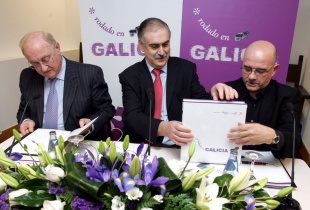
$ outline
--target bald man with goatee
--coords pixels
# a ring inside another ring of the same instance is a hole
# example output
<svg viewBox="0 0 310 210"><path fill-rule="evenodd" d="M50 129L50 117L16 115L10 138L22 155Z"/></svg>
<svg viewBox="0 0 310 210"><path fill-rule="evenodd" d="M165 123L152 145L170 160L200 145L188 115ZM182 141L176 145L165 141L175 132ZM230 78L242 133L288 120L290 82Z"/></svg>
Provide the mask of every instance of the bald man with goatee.
<svg viewBox="0 0 310 210"><path fill-rule="evenodd" d="M276 158L282 158L291 157L292 153L294 121L294 117L290 110L294 108L294 113L298 113L300 97L298 89L279 83L272 78L280 68L277 62L277 51L275 46L267 41L262 40L254 42L248 46L244 54L243 63L241 67L242 77L237 80L225 83L238 91L238 100L246 102L248 106L245 125L240 123L237 127L231 128L227 136L231 141L239 145L243 145L243 149L259 150L266 151L271 151ZM300 147L301 143L300 124L297 122L295 136L296 152Z"/></svg>

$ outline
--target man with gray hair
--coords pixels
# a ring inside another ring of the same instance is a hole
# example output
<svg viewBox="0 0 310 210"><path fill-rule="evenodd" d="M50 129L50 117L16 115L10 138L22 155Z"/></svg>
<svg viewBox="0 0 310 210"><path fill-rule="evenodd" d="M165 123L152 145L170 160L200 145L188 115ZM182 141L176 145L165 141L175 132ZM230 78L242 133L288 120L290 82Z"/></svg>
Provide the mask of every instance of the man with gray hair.
<svg viewBox="0 0 310 210"><path fill-rule="evenodd" d="M108 91L108 86L104 79L103 73L101 68L94 65L78 63L67 59L61 55L60 45L50 33L42 31L34 31L26 34L20 41L20 47L24 56L28 60L30 67L26 68L21 72L19 85L21 93L21 98L19 108L17 114L17 119L20 124L20 132L24 135L33 131L37 128L45 128L71 131L85 125L96 117L99 117L94 124L88 138L94 140L105 140L104 125L109 123L115 112L115 109ZM25 110L27 102L29 102L26 110ZM31 100L35 97L37 99ZM22 117L24 111L24 117Z"/></svg>
<svg viewBox="0 0 310 210"><path fill-rule="evenodd" d="M167 24L163 21L157 18L148 18L140 24L138 32L138 43L140 48L145 54L145 58L141 61L129 67L119 75L120 82L122 86L124 111L123 116L123 121L125 125L125 132L129 134L131 140L139 142L149 138L149 120L151 116L151 141L156 144L173 145L183 146L191 142L194 136L191 129L181 123L182 117L182 103L184 98L197 99L211 99L211 95L215 99L230 99L238 97L236 91L224 84L219 83L212 88L210 94L205 91L204 87L200 84L197 73L195 64L184 59L170 56L170 39L171 33ZM152 109L150 114L150 102L152 102Z"/></svg>

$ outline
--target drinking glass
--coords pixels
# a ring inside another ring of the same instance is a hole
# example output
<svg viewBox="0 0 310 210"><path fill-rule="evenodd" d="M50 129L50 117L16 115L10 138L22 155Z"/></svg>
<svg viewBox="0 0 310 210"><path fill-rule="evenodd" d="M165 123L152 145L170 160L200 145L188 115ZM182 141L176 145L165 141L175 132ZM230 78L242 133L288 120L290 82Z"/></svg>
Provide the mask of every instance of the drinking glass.
<svg viewBox="0 0 310 210"><path fill-rule="evenodd" d="M253 180L251 179L256 179L254 173L254 169L255 161L260 159L264 156L262 154L256 151L249 151L245 152L245 157L249 158L251 161L250 169L251 173L250 179Z"/></svg>

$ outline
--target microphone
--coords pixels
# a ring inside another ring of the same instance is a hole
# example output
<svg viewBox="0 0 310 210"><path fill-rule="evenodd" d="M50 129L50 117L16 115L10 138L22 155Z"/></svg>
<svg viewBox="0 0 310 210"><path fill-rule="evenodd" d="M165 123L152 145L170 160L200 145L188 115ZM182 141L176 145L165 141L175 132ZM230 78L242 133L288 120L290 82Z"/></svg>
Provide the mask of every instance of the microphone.
<svg viewBox="0 0 310 210"><path fill-rule="evenodd" d="M149 119L149 136L148 143L147 154L150 155L151 143L151 128L152 122L151 124L152 118L152 114L151 116L152 110L152 104L153 100L152 99L154 90L152 89L154 88L148 88L147 91L148 96L150 104L149 109L149 114L150 112Z"/></svg>
<svg viewBox="0 0 310 210"><path fill-rule="evenodd" d="M295 162L295 139L296 121L294 113L294 105L290 102L286 103L288 110L292 113L293 117L293 139L292 137L293 142L292 147L293 147L292 152L292 161L291 178L291 185L292 187L296 186L294 183L294 176L295 170L294 172ZM300 206L299 202L292 197L292 191L290 194L280 200L280 205L275 209L286 210L300 210Z"/></svg>
<svg viewBox="0 0 310 210"><path fill-rule="evenodd" d="M31 101L39 99L41 96L42 95L39 94L35 95L36 96L30 98L27 102L24 109L19 122L18 125L18 130L20 130L20 126L23 121L23 120L25 113L26 109L27 109L29 104ZM16 141L15 136L10 147L7 148L4 152L9 156L10 156L13 148L18 142Z"/></svg>

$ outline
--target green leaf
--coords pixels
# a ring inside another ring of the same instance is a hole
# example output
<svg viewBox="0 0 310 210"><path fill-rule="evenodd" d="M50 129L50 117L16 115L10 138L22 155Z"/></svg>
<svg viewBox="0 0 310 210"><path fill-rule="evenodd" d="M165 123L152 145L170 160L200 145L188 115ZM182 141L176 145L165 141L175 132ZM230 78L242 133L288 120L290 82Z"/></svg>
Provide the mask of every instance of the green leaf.
<svg viewBox="0 0 310 210"><path fill-rule="evenodd" d="M76 189L79 193L88 195L98 200L99 200L98 194L99 194L100 187L105 183L101 182L94 182L90 180L85 177L86 171L86 169L81 166L81 164L74 162L75 158L73 154L71 153L66 153L65 156L65 165L67 173L67 175L64 179L64 180L71 189Z"/></svg>
<svg viewBox="0 0 310 210"><path fill-rule="evenodd" d="M268 193L263 189L259 189L261 190L256 191L253 193L253 197L258 198L266 198L270 197Z"/></svg>
<svg viewBox="0 0 310 210"><path fill-rule="evenodd" d="M224 187L222 186L228 185L233 178L234 177L230 174L224 174L215 178L213 183L217 183L219 187Z"/></svg>
<svg viewBox="0 0 310 210"><path fill-rule="evenodd" d="M44 201L47 200L54 200L56 199L55 196L50 194L46 192L41 193L35 192L29 192L21 196L13 198L12 200L24 206L31 207L37 207L42 206Z"/></svg>
<svg viewBox="0 0 310 210"><path fill-rule="evenodd" d="M162 176L169 178L169 179L166 183L166 192L172 191L173 190L177 188L181 185L181 181L174 173L170 168L163 157L158 158L158 160L159 163L157 172L154 178Z"/></svg>
<svg viewBox="0 0 310 210"><path fill-rule="evenodd" d="M44 190L48 190L50 186L50 182L46 180L38 179L32 179L21 183L17 188L18 189L20 189L25 188L31 191Z"/></svg>

